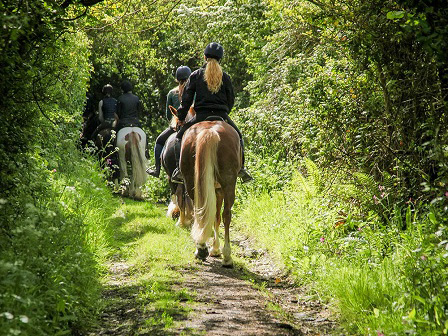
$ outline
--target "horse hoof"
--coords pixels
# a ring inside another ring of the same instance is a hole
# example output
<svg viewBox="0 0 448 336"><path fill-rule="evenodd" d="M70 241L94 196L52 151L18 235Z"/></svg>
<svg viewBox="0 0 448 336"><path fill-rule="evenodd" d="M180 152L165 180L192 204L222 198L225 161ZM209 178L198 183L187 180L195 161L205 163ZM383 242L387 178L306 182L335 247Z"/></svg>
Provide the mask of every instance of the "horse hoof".
<svg viewBox="0 0 448 336"><path fill-rule="evenodd" d="M211 250L213 251L210 251L209 255L211 256L209 257L213 257L217 258L221 257L221 252L219 250L215 251Z"/></svg>
<svg viewBox="0 0 448 336"><path fill-rule="evenodd" d="M205 261L206 259L209 255L208 249L206 248L199 248L196 250L195 257L198 259Z"/></svg>
<svg viewBox="0 0 448 336"><path fill-rule="evenodd" d="M228 264L224 264L223 262L222 266L223 268L232 269L234 268L233 263Z"/></svg>

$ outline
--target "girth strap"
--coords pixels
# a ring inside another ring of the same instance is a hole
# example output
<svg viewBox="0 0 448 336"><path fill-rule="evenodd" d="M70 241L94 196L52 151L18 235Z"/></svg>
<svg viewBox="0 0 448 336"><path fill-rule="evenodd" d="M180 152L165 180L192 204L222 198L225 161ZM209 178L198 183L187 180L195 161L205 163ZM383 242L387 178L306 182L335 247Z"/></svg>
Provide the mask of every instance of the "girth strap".
<svg viewBox="0 0 448 336"><path fill-rule="evenodd" d="M209 116L204 120L207 121L225 121L222 117L218 116L215 116L211 115L213 116Z"/></svg>

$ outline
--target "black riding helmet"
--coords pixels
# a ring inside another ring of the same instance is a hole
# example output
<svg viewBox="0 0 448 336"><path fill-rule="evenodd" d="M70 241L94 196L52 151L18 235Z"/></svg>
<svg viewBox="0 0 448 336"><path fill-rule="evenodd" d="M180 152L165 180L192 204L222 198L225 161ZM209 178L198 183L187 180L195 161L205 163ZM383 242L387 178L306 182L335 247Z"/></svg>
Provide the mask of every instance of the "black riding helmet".
<svg viewBox="0 0 448 336"><path fill-rule="evenodd" d="M105 95L111 95L113 93L113 89L112 85L108 84L104 85L102 89L102 93Z"/></svg>
<svg viewBox="0 0 448 336"><path fill-rule="evenodd" d="M205 47L204 55L208 58L213 58L219 60L223 57L224 52L223 48L220 44L216 42L211 42L213 43L208 44L206 48Z"/></svg>
<svg viewBox="0 0 448 336"><path fill-rule="evenodd" d="M188 79L191 73L191 69L187 66L179 66L181 67L177 68L175 76L178 81L184 80Z"/></svg>
<svg viewBox="0 0 448 336"><path fill-rule="evenodd" d="M131 91L132 91L133 87L131 82L128 80L123 80L123 82L121 84L121 88L125 93Z"/></svg>

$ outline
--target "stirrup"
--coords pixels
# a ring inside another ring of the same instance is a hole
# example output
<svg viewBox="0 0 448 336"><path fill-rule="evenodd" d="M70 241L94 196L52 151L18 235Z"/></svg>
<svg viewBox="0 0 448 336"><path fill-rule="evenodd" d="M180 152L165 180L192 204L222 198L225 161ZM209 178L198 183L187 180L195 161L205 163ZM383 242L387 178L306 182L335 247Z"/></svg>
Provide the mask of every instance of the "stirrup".
<svg viewBox="0 0 448 336"><path fill-rule="evenodd" d="M171 182L175 183L182 184L184 183L183 178L183 176L179 168L176 168L173 172L171 179Z"/></svg>
<svg viewBox="0 0 448 336"><path fill-rule="evenodd" d="M147 168L146 171L146 173L154 177L158 178L160 175L160 169L154 168L156 169Z"/></svg>
<svg viewBox="0 0 448 336"><path fill-rule="evenodd" d="M253 177L243 168L242 167L238 174L238 177L240 177L242 181L242 183L246 183L252 181L253 179Z"/></svg>

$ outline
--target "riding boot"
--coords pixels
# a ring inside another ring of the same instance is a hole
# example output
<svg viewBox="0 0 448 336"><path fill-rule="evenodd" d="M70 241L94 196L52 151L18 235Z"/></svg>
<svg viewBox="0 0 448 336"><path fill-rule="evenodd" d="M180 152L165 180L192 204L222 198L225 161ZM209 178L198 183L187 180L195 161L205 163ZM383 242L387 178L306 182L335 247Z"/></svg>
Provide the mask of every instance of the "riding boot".
<svg viewBox="0 0 448 336"><path fill-rule="evenodd" d="M176 162L176 168L173 172L171 179L172 182L175 183L183 184L183 176L179 168L180 157L181 147L181 139L175 138L174 150Z"/></svg>
<svg viewBox="0 0 448 336"><path fill-rule="evenodd" d="M161 154L163 149L163 145L159 144L156 143L154 150L155 160L155 168L153 169L148 168L146 171L149 175L153 176L158 178L160 174L161 164Z"/></svg>
<svg viewBox="0 0 448 336"><path fill-rule="evenodd" d="M240 138L240 143L242 150L242 166L238 174L238 177L240 177L243 183L249 182L253 180L253 177L248 173L244 167L245 162L244 147L244 143L242 138Z"/></svg>

